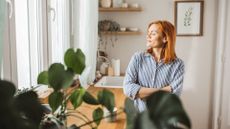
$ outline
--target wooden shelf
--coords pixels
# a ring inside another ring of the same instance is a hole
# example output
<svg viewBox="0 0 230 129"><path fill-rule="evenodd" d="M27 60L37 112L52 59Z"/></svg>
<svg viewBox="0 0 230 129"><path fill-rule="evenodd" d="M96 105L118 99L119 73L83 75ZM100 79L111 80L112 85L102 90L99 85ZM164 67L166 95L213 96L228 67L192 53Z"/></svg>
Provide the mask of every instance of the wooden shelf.
<svg viewBox="0 0 230 129"><path fill-rule="evenodd" d="M117 32L103 31L105 32L100 32L104 35L139 35L142 33L139 31L121 31Z"/></svg>
<svg viewBox="0 0 230 129"><path fill-rule="evenodd" d="M137 8L101 8L100 6L99 11L102 12L139 12L143 10L139 7Z"/></svg>

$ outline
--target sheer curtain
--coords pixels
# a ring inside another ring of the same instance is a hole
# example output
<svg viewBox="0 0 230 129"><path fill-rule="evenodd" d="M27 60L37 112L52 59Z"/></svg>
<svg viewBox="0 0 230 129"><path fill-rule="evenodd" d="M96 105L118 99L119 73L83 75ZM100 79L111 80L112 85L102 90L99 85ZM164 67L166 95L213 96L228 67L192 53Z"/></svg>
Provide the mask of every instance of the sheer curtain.
<svg viewBox="0 0 230 129"><path fill-rule="evenodd" d="M74 0L73 9L73 30L73 38L74 36L73 43L73 47L78 48L80 48L84 53L86 57L86 68L84 72L83 73L83 77L86 78L84 82L89 84L90 83L95 79L96 65L96 55L98 39L98 0L84 0L76 1Z"/></svg>
<svg viewBox="0 0 230 129"><path fill-rule="evenodd" d="M5 15L5 11L6 1L4 0L0 0L0 76L1 78L2 70L2 53L3 55L2 51L3 39L4 28L2 27L4 27Z"/></svg>
<svg viewBox="0 0 230 129"><path fill-rule="evenodd" d="M69 1L67 0L49 0L48 3L48 39L49 57L49 64L59 62L63 63L64 61L64 54L66 50L70 47L70 41L69 36L70 38L69 29Z"/></svg>

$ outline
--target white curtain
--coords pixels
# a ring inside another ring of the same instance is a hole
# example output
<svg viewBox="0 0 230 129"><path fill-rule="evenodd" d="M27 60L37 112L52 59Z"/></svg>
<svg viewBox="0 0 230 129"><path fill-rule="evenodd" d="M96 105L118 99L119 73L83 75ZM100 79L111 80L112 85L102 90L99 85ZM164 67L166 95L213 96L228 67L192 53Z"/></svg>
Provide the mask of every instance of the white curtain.
<svg viewBox="0 0 230 129"><path fill-rule="evenodd" d="M224 102L224 98L223 98L225 94L223 93L224 87L224 78L225 80L224 71L226 66L225 66L227 62L225 62L223 62L223 59L225 59L225 61L227 56L225 56L226 52L226 44L227 44L226 40L228 35L226 34L227 32L228 19L227 14L229 13L228 10L228 0L222 0L218 1L218 7L217 34L216 53L215 72L215 80L214 85L215 83L214 91L214 95L213 116L212 123L213 129L220 129L219 120L220 117L222 121L221 128L223 128L226 126L225 123L225 115L222 113L225 112L222 107Z"/></svg>
<svg viewBox="0 0 230 129"><path fill-rule="evenodd" d="M5 11L6 1L4 0L0 0L0 76L1 78L2 70L2 53L3 55L2 51L3 39L4 28L2 27L4 27L5 15Z"/></svg>
<svg viewBox="0 0 230 129"><path fill-rule="evenodd" d="M77 1L73 0L74 4L73 5L73 29L74 27L73 35L74 39L73 40L73 46L76 48L80 48L84 53L86 57L86 66L87 66L83 74L84 78L87 78L87 82L88 84L92 82L95 78L96 66L96 55L98 39L98 0L83 0Z"/></svg>
<svg viewBox="0 0 230 129"><path fill-rule="evenodd" d="M70 47L69 31L69 1L67 0L49 0L48 7L48 26L49 50L49 64L51 64L55 62L59 62L63 63L64 61L64 54L66 50Z"/></svg>

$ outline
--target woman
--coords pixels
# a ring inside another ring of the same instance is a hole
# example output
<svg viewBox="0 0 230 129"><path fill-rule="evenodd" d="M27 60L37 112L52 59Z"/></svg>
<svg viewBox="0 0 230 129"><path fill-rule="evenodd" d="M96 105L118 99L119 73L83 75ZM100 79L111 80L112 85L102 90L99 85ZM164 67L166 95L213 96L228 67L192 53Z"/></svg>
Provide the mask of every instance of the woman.
<svg viewBox="0 0 230 129"><path fill-rule="evenodd" d="M177 57L175 51L175 47L176 35L175 28L170 22L166 21L155 21L150 23L148 27L147 40L147 51L143 52L138 52L134 54L127 68L124 83L124 93L129 97L133 99L135 105L140 112L146 109L145 98L151 94L159 90L163 90L168 92L173 93L179 96L181 94L184 72L184 64L182 60Z"/></svg>

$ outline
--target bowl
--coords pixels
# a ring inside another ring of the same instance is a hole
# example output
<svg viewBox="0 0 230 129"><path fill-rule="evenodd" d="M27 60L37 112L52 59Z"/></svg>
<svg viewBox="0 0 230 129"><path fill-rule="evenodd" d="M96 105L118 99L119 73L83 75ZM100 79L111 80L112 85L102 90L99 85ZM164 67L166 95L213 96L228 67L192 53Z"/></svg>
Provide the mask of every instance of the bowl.
<svg viewBox="0 0 230 129"><path fill-rule="evenodd" d="M138 3L137 3L130 4L130 7L133 8L138 8L139 6L139 4Z"/></svg>
<svg viewBox="0 0 230 129"><path fill-rule="evenodd" d="M122 27L121 26L120 31L124 31L122 32L126 31L126 27Z"/></svg>
<svg viewBox="0 0 230 129"><path fill-rule="evenodd" d="M130 31L134 31L134 32L138 31L138 28L134 28L133 27L129 28Z"/></svg>

